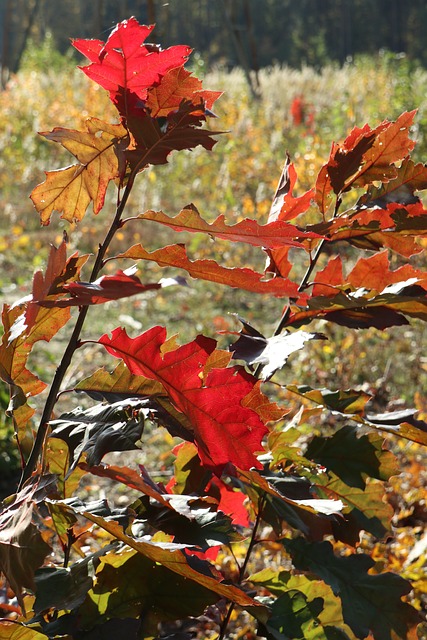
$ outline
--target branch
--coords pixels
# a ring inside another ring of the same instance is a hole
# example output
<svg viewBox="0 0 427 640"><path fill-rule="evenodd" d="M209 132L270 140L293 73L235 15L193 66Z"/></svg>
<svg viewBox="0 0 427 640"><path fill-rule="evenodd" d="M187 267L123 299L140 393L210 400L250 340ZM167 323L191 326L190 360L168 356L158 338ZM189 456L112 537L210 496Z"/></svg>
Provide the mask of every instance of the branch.
<svg viewBox="0 0 427 640"><path fill-rule="evenodd" d="M80 337L89 306L81 306L72 334L53 379L30 455L23 470L17 491L22 489L23 485L31 476L36 467L38 458L42 452L52 412L56 402L64 376L70 364L75 351L81 346ZM140 164L139 162L130 176L121 200L118 202L115 215L111 225L102 243L99 247L96 259L89 279L90 283L96 280L103 266L104 257L115 234L121 226L121 217L129 197L136 175L139 170Z"/></svg>
<svg viewBox="0 0 427 640"><path fill-rule="evenodd" d="M244 561L239 571L238 585L240 585L243 580L250 558L252 552L254 547L258 541L256 537L260 524L265 501L265 496L263 495L259 501L258 511L252 532L250 541ZM224 640L228 625L233 611L235 607L235 603L231 601L227 612L223 620L218 638L218 640Z"/></svg>

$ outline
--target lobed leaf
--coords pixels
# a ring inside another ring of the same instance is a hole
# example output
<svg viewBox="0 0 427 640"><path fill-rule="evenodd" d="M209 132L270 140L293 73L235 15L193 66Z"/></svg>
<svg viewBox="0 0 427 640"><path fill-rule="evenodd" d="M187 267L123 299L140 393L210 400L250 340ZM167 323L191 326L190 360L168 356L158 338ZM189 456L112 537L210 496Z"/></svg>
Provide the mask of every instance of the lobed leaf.
<svg viewBox="0 0 427 640"><path fill-rule="evenodd" d="M380 480L386 480L399 472L397 460L392 453L383 449L383 439L378 433L358 434L358 427L346 425L330 437L315 436L310 442L305 453L306 457L332 471L348 485L363 489L366 485L366 478L376 478Z"/></svg>
<svg viewBox="0 0 427 640"><path fill-rule="evenodd" d="M287 389L331 410L343 413L348 419L351 414L351 419L357 423L378 430L397 435L420 444L427 445L427 428L426 423L414 419L415 410L410 410L410 418L407 413L398 412L390 415L379 414L377 418L374 414L364 415L366 402L370 398L363 392L350 390L346 392L332 391L324 389L313 389L306 386L288 385Z"/></svg>
<svg viewBox="0 0 427 640"><path fill-rule="evenodd" d="M401 599L410 592L411 584L396 574L387 572L379 575L372 575L367 572L374 566L374 560L366 554L356 554L345 557L334 556L332 545L328 542L310 543L301 538L283 541L284 547L291 555L297 569L314 573L332 587L334 593L340 597L342 602L344 621L350 626L357 637L364 638L371 632L376 640L406 639L410 630L414 628L419 620L418 612Z"/></svg>
<svg viewBox="0 0 427 640"><path fill-rule="evenodd" d="M206 119L204 114L203 101L196 105L190 100L182 102L178 110L170 113L165 119L146 117L128 117L127 125L131 134L131 144L125 156L132 170L142 170L149 164L157 165L166 163L171 152L187 149L192 149L200 145L210 151L217 142L212 136L221 134L221 131L211 131L200 127Z"/></svg>
<svg viewBox="0 0 427 640"><path fill-rule="evenodd" d="M49 308L61 308L73 306L85 306L89 305L102 304L106 302L132 296L152 290L156 290L161 288L175 284L186 284L183 278L174 278L163 279L157 283L151 283L143 284L139 278L134 274L135 269L133 267L124 271L120 270L114 275L108 276L102 276L93 282L73 282L67 283L62 286L61 293L70 293L70 297L58 299L43 299L38 300L38 305Z"/></svg>
<svg viewBox="0 0 427 640"><path fill-rule="evenodd" d="M152 118L157 118L166 117L172 112L179 110L182 102L187 100L192 99L193 104L198 105L204 104L206 109L212 109L214 101L222 95L222 92L206 91L202 90L202 82L183 67L178 66L166 71L159 81L159 82L149 87L147 91L147 95L146 106Z"/></svg>
<svg viewBox="0 0 427 640"><path fill-rule="evenodd" d="M208 223L201 217L194 205L189 205L178 214L172 218L160 211L149 211L139 215L137 219L150 220L165 225L178 232L205 233L213 237L238 242L245 242L252 245L267 248L271 248L288 246L301 247L304 239L321 238L318 234L306 232L293 225L280 220L263 225L258 224L257 220L247 219L231 225L226 225L224 215L218 216L214 222Z"/></svg>
<svg viewBox="0 0 427 640"><path fill-rule="evenodd" d="M161 327L155 327L133 339L128 337L125 331L119 328L113 331L111 339L105 334L99 341L111 355L122 359L133 374L145 376L162 384L176 408L189 419L202 463L220 475L225 466L230 462L241 468L260 467L254 453L262 449L261 440L267 429L255 411L243 405L243 401L253 388L256 380L239 368L214 369L202 380L203 369L216 344L213 340L200 336L194 341L164 354L161 350L166 338L166 330Z"/></svg>
<svg viewBox="0 0 427 640"><path fill-rule="evenodd" d="M75 509L64 503L64 508L75 511L106 531L115 538L123 542L143 556L173 572L190 580L218 595L244 607L253 606L258 607L262 606L250 597L240 588L223 582L213 566L206 561L199 561L193 564L190 559L181 549L173 548L162 548L161 544L157 544L135 539L125 533L123 529L116 521L108 520L83 509Z"/></svg>
<svg viewBox="0 0 427 640"><path fill-rule="evenodd" d="M159 622L201 615L206 607L213 604L219 599L219 595L206 587L198 584L133 550L123 550L119 553L111 553L100 558L100 562L96 570L94 585L85 601L79 610L83 628L91 623L97 625L111 617L111 610L119 618L143 618L144 629L148 629L152 624L155 629Z"/></svg>
<svg viewBox="0 0 427 640"><path fill-rule="evenodd" d="M52 429L51 437L58 438L66 442L70 452L71 458L68 474L73 471L83 453L87 454L86 462L89 466L98 464L106 453L113 451L127 451L140 448L140 443L146 419L150 418L150 410L145 399L128 398L127 400L109 404L96 405L87 409L76 408L70 412L61 415L49 423Z"/></svg>
<svg viewBox="0 0 427 640"><path fill-rule="evenodd" d="M49 637L30 627L23 625L19 622L10 620L3 620L1 624L0 633L0 640L45 640Z"/></svg>
<svg viewBox="0 0 427 640"><path fill-rule="evenodd" d="M162 267L170 266L186 270L192 278L205 280L257 293L269 294L278 297L300 297L297 283L284 278L276 278L264 281L263 275L248 268L230 268L224 267L211 259L196 260L192 261L188 257L184 245L180 244L170 246L150 252L146 251L142 245L138 244L119 254L115 258L129 258L133 260L145 260L154 261Z"/></svg>
<svg viewBox="0 0 427 640"><path fill-rule="evenodd" d="M302 575L292 575L288 572L280 569L277 571L267 568L249 576L248 580L267 589L278 598L273 603L272 611L276 614L267 621L266 628L273 634L271 638L278 638L274 630L285 624L292 625L296 622L294 614L288 619L289 611L281 610L281 596L286 595L293 599L295 593L303 596L301 613L308 614L304 631L295 629L294 637L314 638L324 640L355 640L355 636L349 626L345 624L342 614L341 602L328 585L321 581ZM289 626L285 627L286 637L289 637Z"/></svg>
<svg viewBox="0 0 427 640"><path fill-rule="evenodd" d="M240 332L240 336L237 341L230 345L229 349L233 354L233 359L244 360L247 364L252 365L257 364L262 365L261 374L260 376L262 380L267 380L279 369L283 367L291 354L303 348L306 342L315 339L326 339L324 335L319 333L310 333L302 331L289 332L266 338L247 322L239 318L240 322L243 324L243 328Z"/></svg>
<svg viewBox="0 0 427 640"><path fill-rule="evenodd" d="M71 222L82 220L90 203L93 202L93 210L96 215L103 207L106 192L109 182L124 174L124 151L128 145L129 138L127 130L120 124L115 125L106 123L96 118L88 118L85 132L62 128L57 128L41 134L49 140L59 143L76 157L79 163L66 168L46 173L46 181L35 187L30 196L43 224L48 226L53 210L62 213L61 217Z"/></svg>
<svg viewBox="0 0 427 640"><path fill-rule="evenodd" d="M289 154L287 154L285 163L273 201L269 212L268 223L292 220L308 210L312 201L315 191L311 189L301 196L297 197L293 196L293 190L295 186L297 178L297 174L293 163L291 163Z"/></svg>
<svg viewBox="0 0 427 640"><path fill-rule="evenodd" d="M316 202L322 213L326 213L331 201L330 196L332 191L338 196L354 187L362 187L377 180L384 182L397 178L397 170L395 163L405 158L416 144L408 138L408 129L412 124L416 111L402 113L395 122L385 121L373 130L367 124L362 128L354 128L342 145L333 143L328 163L321 168L316 183Z"/></svg>
<svg viewBox="0 0 427 640"><path fill-rule="evenodd" d="M26 611L22 595L23 588L34 590L34 573L42 564L46 556L51 553L51 548L44 540L33 520L34 508L34 487L27 487L24 491L17 494L11 504L3 510L0 516L0 569L14 592L23 611Z"/></svg>
<svg viewBox="0 0 427 640"><path fill-rule="evenodd" d="M87 257L74 254L67 260L65 239L58 248L51 247L45 275L40 271L36 272L33 279L32 294L16 302L12 306L4 305L2 316L4 333L0 346L0 377L11 387L11 400L9 409L13 415L16 429L21 440L25 437L25 428L33 413L26 404L28 399L42 392L46 386L38 377L27 368L27 361L35 343L42 340L48 343L70 319L70 311L66 309L55 309L51 311L41 308L37 303L38 297L51 294L53 298L58 298L58 287L78 277Z"/></svg>
<svg viewBox="0 0 427 640"><path fill-rule="evenodd" d="M335 539L354 546L359 544L361 531L366 531L372 534L376 539L383 540L391 534L391 521L394 512L392 507L386 500L386 493L383 484L377 481L370 482L363 488L348 485L339 478L332 472L328 470L328 474L319 474L313 481L320 497L324 499L340 500L344 503L343 512L344 518L333 523L332 528Z"/></svg>
<svg viewBox="0 0 427 640"><path fill-rule="evenodd" d="M367 192L359 199L358 206L369 208L375 206L385 209L389 203L397 203L405 205L420 203L419 197L414 195L415 191L427 189L427 166L421 163L415 164L408 155L396 170L396 177L388 182L382 183L380 187L372 185L368 188Z"/></svg>
<svg viewBox="0 0 427 640"><path fill-rule="evenodd" d="M190 48L184 45L174 46L164 50L152 45L143 45L146 39L154 29L154 25L150 26L140 25L134 17L119 23L112 32L105 43L99 40L92 40L76 39L72 41L73 46L90 60L91 64L82 69L87 76L108 91L112 100L116 105L121 115L127 118L132 109L136 108L138 101L146 101L149 88L158 84L163 76L171 69L182 66L188 58L191 52ZM123 91L136 97L131 101L122 100Z"/></svg>

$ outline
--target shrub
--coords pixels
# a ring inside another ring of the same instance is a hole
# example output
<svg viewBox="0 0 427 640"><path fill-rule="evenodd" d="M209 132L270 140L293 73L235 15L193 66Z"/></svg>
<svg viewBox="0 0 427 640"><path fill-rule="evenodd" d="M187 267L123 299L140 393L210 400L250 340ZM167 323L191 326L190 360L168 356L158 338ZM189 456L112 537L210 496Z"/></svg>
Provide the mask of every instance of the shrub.
<svg viewBox="0 0 427 640"><path fill-rule="evenodd" d="M118 25L106 42L79 39L72 44L91 61L84 73L107 90L120 119L116 125L89 117L82 131L59 127L41 135L75 155L75 165L48 173L30 195L45 227L56 210L70 225L82 221L91 205L95 216L102 211L108 183L116 185L117 205L85 278L91 256L74 252L67 258L67 233L59 246L51 248L46 269L33 275L32 295L4 308L0 373L9 386L16 437L25 462L18 492L3 503L0 566L19 603L5 603L9 618L2 621L3 637L14 638L171 637L225 637L233 626L246 625L235 636L280 638L415 638L422 597L407 598L415 583L381 567L376 544L391 535L394 510L387 481L399 472L396 456L386 446L388 436L426 446L426 424L410 410L378 414L367 390L318 388L288 381L286 362L295 352L325 343L328 325L361 330L408 326L410 319L427 320L427 277L417 264L426 228L426 212L416 192L427 188L427 168L411 160L413 111L376 126L355 127L342 144L334 144L311 189L296 196L297 170L288 157L265 225L249 217L229 225L222 214L210 223L190 204L173 217L153 210L126 218L127 204L136 180L151 166L166 163L172 151L201 147L211 151L220 132L204 128L220 93L207 90L183 67L191 50L181 45L166 50L143 43L151 30L130 19ZM271 335L241 318L226 351L212 338L200 334L182 346L163 326L152 326L133 338L120 326L99 337L84 337L92 307L140 294L160 300L187 285L183 272L192 278L244 292L253 305L263 296L285 302ZM177 233L202 234L221 242L248 246L268 259L264 272L200 256L192 259L183 243L152 249L139 242L113 252L113 241L124 241L129 224L159 224ZM144 449L162 427L177 446L163 449L159 457L168 475L166 484L146 466L133 467L102 462L106 454ZM57 341L61 329L71 327L43 404L29 405L47 388L28 362L36 344ZM73 380L69 368L91 346L120 360L112 372L105 366ZM128 260L170 268L165 278L141 281L133 268L107 270L111 264L125 266ZM119 493L117 502L93 495L95 479ZM64 395L85 394L83 406L65 407ZM401 265L393 269L390 254L399 254Z"/></svg>

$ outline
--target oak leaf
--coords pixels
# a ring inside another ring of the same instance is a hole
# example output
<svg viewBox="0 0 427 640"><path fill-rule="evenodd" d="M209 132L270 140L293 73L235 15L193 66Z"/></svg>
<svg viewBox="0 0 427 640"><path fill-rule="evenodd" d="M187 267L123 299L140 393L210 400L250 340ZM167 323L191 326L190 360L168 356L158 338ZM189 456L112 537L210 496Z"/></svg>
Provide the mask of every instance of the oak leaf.
<svg viewBox="0 0 427 640"><path fill-rule="evenodd" d="M411 584L399 576L389 572L377 575L368 574L375 561L366 554L356 554L346 557L339 557L334 555L332 546L329 542L309 543L301 537L293 540L286 540L282 543L291 555L297 569L314 573L331 586L335 594L341 598L344 620L352 629L357 637L365 638L371 631L375 640L390 640L394 638L404 640L419 621L419 616L415 609L401 599L411 591Z"/></svg>
<svg viewBox="0 0 427 640"><path fill-rule="evenodd" d="M120 124L108 124L96 118L89 118L86 122L86 131L79 131L57 127L50 132L40 133L47 139L59 143L76 157L79 163L66 168L46 173L46 180L32 191L31 198L40 215L41 223L48 226L53 210L62 213L61 217L71 222L82 220L90 203L93 202L93 210L96 215L103 207L106 190L110 181L124 174L124 151L128 145L129 139L127 130Z"/></svg>
<svg viewBox="0 0 427 640"><path fill-rule="evenodd" d="M211 223L206 222L201 216L194 205L189 205L176 216L172 218L160 211L148 211L138 216L139 219L154 221L169 227L178 232L205 233L213 237L238 242L244 242L256 246L271 248L288 246L301 247L304 239L321 238L318 234L306 232L295 226L281 220L263 225L258 224L257 220L246 219L231 225L226 224L224 215L220 215Z"/></svg>
<svg viewBox="0 0 427 640"><path fill-rule="evenodd" d="M163 76L171 69L183 66L192 51L187 45L174 46L162 51L159 46L143 43L155 27L151 26L140 25L134 17L119 23L111 33L106 42L95 40L76 39L72 41L73 46L90 60L91 64L82 69L87 76L108 91L111 99L123 117L127 118L133 109L141 108L141 104L147 100L148 89L158 84Z"/></svg>
<svg viewBox="0 0 427 640"><path fill-rule="evenodd" d="M313 188L301 196L297 197L293 196L293 190L295 186L297 178L297 174L293 163L291 163L289 154L287 154L285 164L273 200L269 214L268 221L269 223L277 221L286 221L294 219L303 213L309 208L314 196Z"/></svg>
<svg viewBox="0 0 427 640"><path fill-rule="evenodd" d="M143 284L139 278L135 275L135 268L133 267L124 271L120 270L113 275L109 276L102 276L93 282L70 282L63 285L61 289L62 293L69 293L71 297L58 299L40 299L37 303L41 306L50 308L55 307L64 307L101 304L110 301L132 296L152 290L156 290L161 288L175 284L185 284L184 278L173 278L163 279L156 283L151 283Z"/></svg>
<svg viewBox="0 0 427 640"><path fill-rule="evenodd" d="M212 259L194 260L189 259L184 245L180 244L173 245L149 252L140 244L132 247L123 253L118 254L116 258L129 258L133 260L147 260L156 262L163 267L170 266L184 269L194 278L213 282L257 293L269 294L278 297L301 297L296 283L284 278L276 278L264 281L263 275L248 268L228 268L221 265Z"/></svg>
<svg viewBox="0 0 427 640"><path fill-rule="evenodd" d="M161 348L166 339L166 330L161 327L154 327L134 339L128 337L123 329L114 330L110 339L106 334L98 341L114 356L122 359L133 374L145 376L162 384L176 408L187 417L194 432L195 440L202 463L220 476L226 464L231 463L241 468L261 467L254 453L262 450L261 441L267 429L255 411L243 405L243 401L257 381L239 367L211 370L207 376L203 377L203 369L216 344L213 340L200 336L194 341L162 355Z"/></svg>
<svg viewBox="0 0 427 640"><path fill-rule="evenodd" d="M376 181L386 182L395 178L397 174L396 162L403 160L414 147L416 143L408 138L408 131L413 122L415 111L402 113L395 122L385 121L372 130L367 124L362 128L355 128L342 144L333 143L328 162L320 171L316 183L316 201L321 211L325 214L330 204L330 196L332 191L338 196L354 187L362 187Z"/></svg>

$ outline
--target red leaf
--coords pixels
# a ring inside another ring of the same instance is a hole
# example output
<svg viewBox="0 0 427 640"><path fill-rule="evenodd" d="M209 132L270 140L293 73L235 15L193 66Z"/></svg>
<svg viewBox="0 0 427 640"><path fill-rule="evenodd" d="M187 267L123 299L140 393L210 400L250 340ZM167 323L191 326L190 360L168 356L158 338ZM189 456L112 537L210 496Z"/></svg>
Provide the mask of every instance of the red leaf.
<svg viewBox="0 0 427 640"><path fill-rule="evenodd" d="M202 232L221 239L229 240L233 242L245 242L254 246L269 248L288 246L302 247L301 240L308 238L320 238L319 234L306 232L293 225L282 221L270 222L265 225L260 225L256 220L246 219L231 225L226 224L224 215L218 216L214 222L208 223L202 218L194 205L189 205L173 218L160 211L147 211L137 217L141 219L153 221L169 227L179 232L189 232L193 233Z"/></svg>
<svg viewBox="0 0 427 640"><path fill-rule="evenodd" d="M394 163L404 159L416 144L408 138L408 130L413 121L415 111L403 113L395 122L385 121L373 130L367 124L361 129L356 127L342 144L333 143L328 163L324 165L319 173L316 184L316 201L321 211L325 213L330 203L330 194L332 190L338 195L350 189L355 186L362 187L378 179L384 183L397 177L397 169Z"/></svg>
<svg viewBox="0 0 427 640"><path fill-rule="evenodd" d="M390 203L397 203L406 205L410 204L419 203L419 198L413 195L415 191L427 189L427 166L421 163L415 164L408 155L397 169L397 173L396 178L378 187L371 186L366 193L359 201L358 205L365 205L366 207L379 206L384 208Z"/></svg>
<svg viewBox="0 0 427 640"><path fill-rule="evenodd" d="M312 189L299 197L294 197L292 194L296 182L297 176L294 166L290 161L288 153L286 160L273 201L270 211L268 221L270 223L278 220L285 221L293 219L306 211L310 205L314 195L314 190Z"/></svg>
<svg viewBox="0 0 427 640"><path fill-rule="evenodd" d="M394 201L385 208L378 206L353 210L351 213L344 214L325 222L312 225L308 225L306 229L316 232L328 238L330 242L346 241L359 248L377 251L382 248L387 247L405 257L409 257L422 251L422 247L416 243L415 237L427 235L427 218L426 211L420 202L404 205ZM360 200L358 205L364 202Z"/></svg>
<svg viewBox="0 0 427 640"><path fill-rule="evenodd" d="M169 70L183 65L191 53L191 49L186 45L175 46L163 51L160 48L142 44L155 27L140 25L134 17L117 25L110 35L106 43L98 40L90 40L78 39L72 42L73 46L93 63L83 69L86 75L110 92L110 96L122 115L127 118L129 114L129 108L138 105L138 101L145 101L147 97L147 90L159 82L162 76ZM129 94L133 95L133 100L129 103Z"/></svg>
<svg viewBox="0 0 427 640"><path fill-rule="evenodd" d="M194 341L162 355L162 346L166 339L166 330L161 327L155 327L135 338L129 338L123 328L114 330L111 339L105 334L99 341L111 354L123 360L131 372L161 382L175 406L188 417L194 430L200 457L204 465L219 475L229 462L243 469L261 466L254 453L261 450L261 441L267 430L255 411L243 406L242 402L252 389L256 380L240 368L213 369L204 379L204 366L215 347L216 341L200 336Z"/></svg>
<svg viewBox="0 0 427 640"><path fill-rule="evenodd" d="M238 525L246 527L249 526L249 519L248 512L244 504L247 498L245 494L232 488L222 481L220 478L213 477L211 483L215 485L219 491L220 497L218 508L220 510L227 515L232 516L232 523Z"/></svg>
<svg viewBox="0 0 427 640"><path fill-rule="evenodd" d="M58 248L52 247L50 253L45 275L39 271L34 274L32 295L19 300L11 307L5 304L2 317L4 333L0 348L0 377L9 384L14 385L16 396L12 403L12 407L14 411L25 403L25 398L36 395L42 392L46 385L25 367L30 353L35 343L41 340L49 342L70 318L69 310L58 309L50 310L41 308L36 302L37 296L53 295L57 297L58 293L57 289L65 282L78 277L81 268L88 258L74 254L66 261L66 244L64 240ZM19 387L22 393L21 398L16 392Z"/></svg>
<svg viewBox="0 0 427 640"><path fill-rule="evenodd" d="M123 253L118 254L117 258L129 258L135 260L151 260L163 267L170 266L185 269L193 278L205 280L257 293L269 294L278 297L290 297L297 298L301 296L297 284L284 278L276 278L269 280L263 280L264 275L247 268L228 268L220 265L212 259L208 259L191 261L187 255L184 245L180 244L173 245L150 252L146 251L140 244L132 247Z"/></svg>
<svg viewBox="0 0 427 640"><path fill-rule="evenodd" d="M267 249L265 250L267 257L265 269L265 273L272 273L276 276L286 278L289 274L293 266L292 262L288 258L290 246L273 249Z"/></svg>
<svg viewBox="0 0 427 640"><path fill-rule="evenodd" d="M343 277L342 262L340 256L336 256L327 263L326 267L322 270L317 272L315 279L315 282L312 293L313 296L334 296L337 292L336 287L340 285L344 284Z"/></svg>
<svg viewBox="0 0 427 640"><path fill-rule="evenodd" d="M183 284L186 282L182 279L175 279L169 278L158 283L153 283L143 284L137 276L133 274L135 268L131 268L125 271L119 270L115 275L109 276L103 276L93 282L71 282L62 286L62 292L68 292L71 297L58 300L41 299L37 301L40 306L51 308L101 304L110 301L132 296L149 290L153 290L174 284Z"/></svg>

